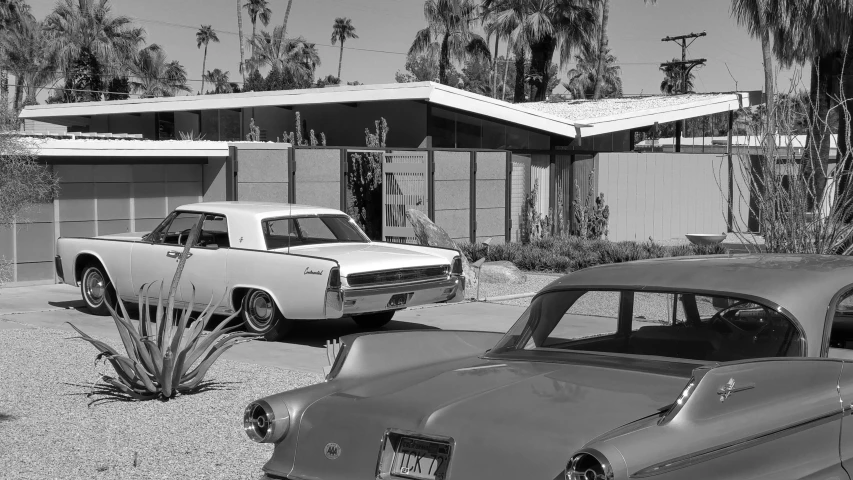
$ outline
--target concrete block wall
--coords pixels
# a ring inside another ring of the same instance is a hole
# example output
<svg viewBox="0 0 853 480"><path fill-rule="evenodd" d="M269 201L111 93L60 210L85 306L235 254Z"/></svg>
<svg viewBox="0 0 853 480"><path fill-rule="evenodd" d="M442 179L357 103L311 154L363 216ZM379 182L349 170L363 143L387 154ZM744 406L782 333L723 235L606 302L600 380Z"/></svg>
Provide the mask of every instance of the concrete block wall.
<svg viewBox="0 0 853 480"><path fill-rule="evenodd" d="M289 176L288 155L289 144L236 143L230 145L236 147L237 165L237 200L288 203Z"/></svg>
<svg viewBox="0 0 853 480"><path fill-rule="evenodd" d="M506 222L507 154L503 152L477 152L476 157L475 192L476 220L476 241L481 242L491 238L491 244L504 243Z"/></svg>
<svg viewBox="0 0 853 480"><path fill-rule="evenodd" d="M470 152L440 151L434 151L434 158L435 171L434 176L434 200L435 223L444 229L454 241L470 242L470 172Z"/></svg>
<svg viewBox="0 0 853 480"><path fill-rule="evenodd" d="M341 209L341 154L339 149L299 149L295 149L295 197L296 203L337 209Z"/></svg>

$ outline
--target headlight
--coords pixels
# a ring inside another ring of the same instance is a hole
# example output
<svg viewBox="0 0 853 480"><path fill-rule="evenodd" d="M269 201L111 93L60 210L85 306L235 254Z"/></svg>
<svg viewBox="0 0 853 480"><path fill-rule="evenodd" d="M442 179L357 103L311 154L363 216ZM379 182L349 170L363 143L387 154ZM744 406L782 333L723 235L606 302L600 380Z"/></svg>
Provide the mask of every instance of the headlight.
<svg viewBox="0 0 853 480"><path fill-rule="evenodd" d="M595 453L591 452L582 452L574 455L568 463L566 467L565 480L609 480L613 479L613 473L611 468L605 457L596 451Z"/></svg>
<svg viewBox="0 0 853 480"><path fill-rule="evenodd" d="M288 413L284 412L277 418L274 411L266 401L259 400L248 405L245 410L244 415L244 430L251 440L260 443L274 443L282 439L287 433L290 423Z"/></svg>
<svg viewBox="0 0 853 480"><path fill-rule="evenodd" d="M451 274L454 275L462 275L463 271L462 260L460 256L456 256L453 261L452 263L451 270Z"/></svg>

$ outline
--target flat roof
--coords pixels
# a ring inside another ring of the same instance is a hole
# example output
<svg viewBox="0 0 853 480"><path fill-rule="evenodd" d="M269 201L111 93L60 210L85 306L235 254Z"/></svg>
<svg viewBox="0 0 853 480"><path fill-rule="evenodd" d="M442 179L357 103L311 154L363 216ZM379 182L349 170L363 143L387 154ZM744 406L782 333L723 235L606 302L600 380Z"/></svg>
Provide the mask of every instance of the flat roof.
<svg viewBox="0 0 853 480"><path fill-rule="evenodd" d="M229 153L227 142L199 141L112 140L108 139L75 139L35 138L29 137L32 147L36 150L39 157L74 157L78 156L95 157L227 157Z"/></svg>
<svg viewBox="0 0 853 480"><path fill-rule="evenodd" d="M728 111L751 105L749 92L679 95L596 100L576 100L514 104L432 82L401 83L349 86L227 94L185 96L26 106L20 115L20 119L33 119L64 125L76 124L75 118L96 115L228 109L269 106L288 106L386 101L422 101L436 105L452 108L566 137L589 136Z"/></svg>
<svg viewBox="0 0 853 480"><path fill-rule="evenodd" d="M260 217L282 216L287 217L297 215L344 215L341 211L324 207L294 204L267 202L237 201L221 201L217 202L207 202L181 205L177 210L217 213L225 215L234 214L250 215Z"/></svg>

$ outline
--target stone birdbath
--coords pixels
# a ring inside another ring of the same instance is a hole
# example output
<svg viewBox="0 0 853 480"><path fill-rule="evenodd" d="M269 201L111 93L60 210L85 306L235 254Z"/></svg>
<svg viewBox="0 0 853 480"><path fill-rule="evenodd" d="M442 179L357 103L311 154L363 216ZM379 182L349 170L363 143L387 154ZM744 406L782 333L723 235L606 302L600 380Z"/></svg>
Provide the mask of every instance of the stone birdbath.
<svg viewBox="0 0 853 480"><path fill-rule="evenodd" d="M696 245L705 246L718 244L727 238L727 234L723 233L721 234L685 234L686 238L693 244Z"/></svg>

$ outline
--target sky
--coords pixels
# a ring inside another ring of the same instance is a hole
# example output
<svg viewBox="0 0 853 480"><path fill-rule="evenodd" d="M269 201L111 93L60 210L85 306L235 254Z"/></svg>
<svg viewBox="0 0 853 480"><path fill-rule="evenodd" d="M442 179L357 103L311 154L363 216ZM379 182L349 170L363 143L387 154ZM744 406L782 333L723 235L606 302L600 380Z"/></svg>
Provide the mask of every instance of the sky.
<svg viewBox="0 0 853 480"><path fill-rule="evenodd" d="M680 49L674 42L661 42L662 37L705 31L707 36L697 39L688 50L688 58L707 58L707 66L696 70L695 91L710 92L741 90L762 90L763 82L760 42L752 38L730 17L730 2L723 0L658 0L655 5L647 5L641 0L611 0L611 12L608 33L611 50L622 70L623 90L625 94L658 93L662 76L658 64L680 56ZM366 83L393 83L395 72L404 70L405 55L417 31L425 27L422 0L294 0L288 25L288 36L301 36L316 43L322 62L317 71L318 78L337 74L339 47L330 45L332 26L336 17L351 18L359 38L347 41L343 56L342 80ZM239 81L239 43L237 39L237 0L111 0L113 13L129 16L146 29L148 42L163 45L171 59L178 59L186 68L194 90L200 90L203 50L196 47L195 33L201 24L210 24L218 32L221 43L209 45L207 68L229 71L231 81ZM268 0L273 15L268 30L283 21L288 0ZM56 0L28 0L36 17L42 19L52 10ZM776 82L783 92L798 76L797 72L782 71ZM243 35L250 35L252 24L243 10ZM499 49L503 55L507 45L502 43Z"/></svg>

